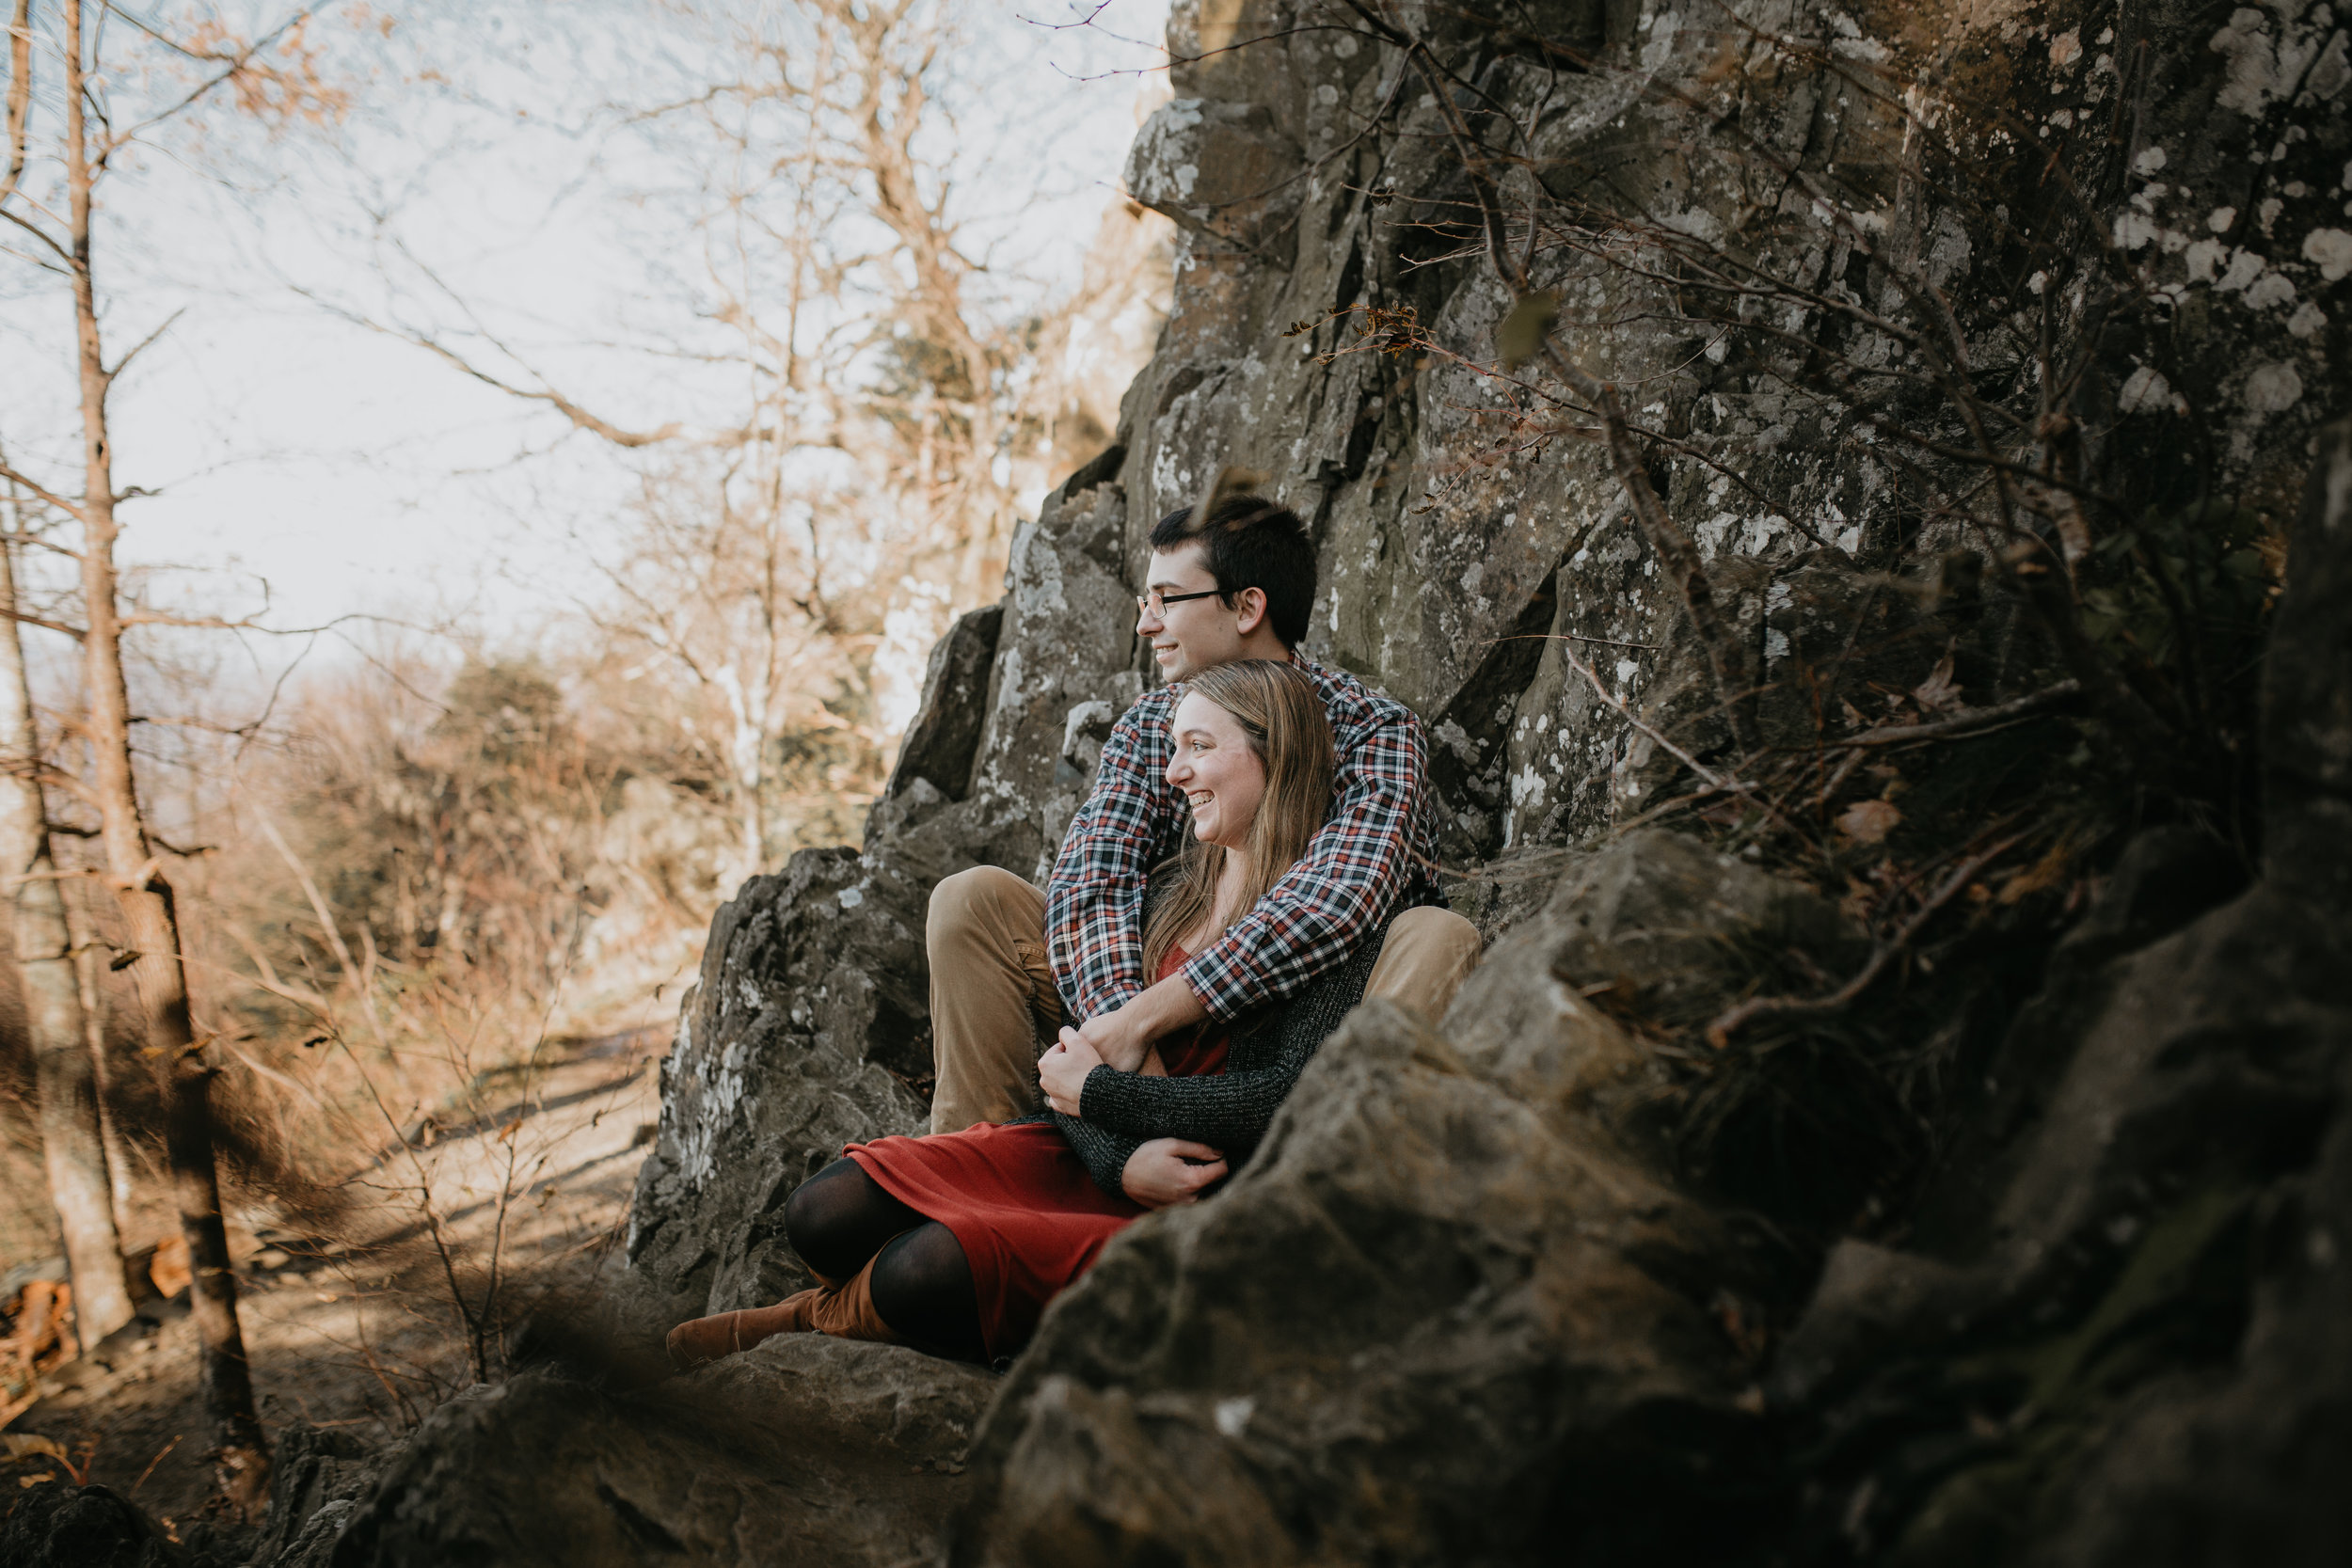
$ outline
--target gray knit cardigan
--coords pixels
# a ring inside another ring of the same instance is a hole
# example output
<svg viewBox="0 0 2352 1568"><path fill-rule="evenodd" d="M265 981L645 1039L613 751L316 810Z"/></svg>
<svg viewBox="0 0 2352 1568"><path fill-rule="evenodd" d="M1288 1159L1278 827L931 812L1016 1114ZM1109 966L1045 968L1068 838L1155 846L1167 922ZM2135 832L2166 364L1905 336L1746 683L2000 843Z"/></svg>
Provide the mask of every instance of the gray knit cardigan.
<svg viewBox="0 0 2352 1568"><path fill-rule="evenodd" d="M1124 1196L1123 1172L1128 1160L1142 1143L1166 1136L1198 1141L1222 1150L1232 1173L1248 1160L1314 1053L1359 1001L1389 930L1385 922L1352 955L1284 1001L1256 1009L1231 1024L1229 1052L1222 1074L1156 1078L1098 1066L1084 1082L1079 1117L1048 1109L1043 1117L1055 1123L1104 1193Z"/></svg>

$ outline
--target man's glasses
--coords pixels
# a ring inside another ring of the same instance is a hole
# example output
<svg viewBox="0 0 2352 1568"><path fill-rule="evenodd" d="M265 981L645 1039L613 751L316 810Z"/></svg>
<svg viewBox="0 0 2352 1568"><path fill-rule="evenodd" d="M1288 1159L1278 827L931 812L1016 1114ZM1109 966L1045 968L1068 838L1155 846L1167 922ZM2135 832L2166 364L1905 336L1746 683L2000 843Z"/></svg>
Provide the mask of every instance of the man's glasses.
<svg viewBox="0 0 2352 1568"><path fill-rule="evenodd" d="M1155 589L1136 598L1139 617L1148 612L1153 619L1164 619L1168 606L1206 597L1222 597L1222 590L1212 590L1177 594L1165 594Z"/></svg>

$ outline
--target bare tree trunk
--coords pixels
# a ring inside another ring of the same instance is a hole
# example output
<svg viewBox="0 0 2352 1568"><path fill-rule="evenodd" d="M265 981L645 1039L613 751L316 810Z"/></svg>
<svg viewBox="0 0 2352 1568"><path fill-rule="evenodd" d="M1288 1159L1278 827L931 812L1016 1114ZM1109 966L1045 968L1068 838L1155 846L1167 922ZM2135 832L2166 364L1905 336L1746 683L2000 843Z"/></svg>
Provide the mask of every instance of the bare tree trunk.
<svg viewBox="0 0 2352 1568"><path fill-rule="evenodd" d="M191 1303L200 1344L202 1386L216 1442L215 1476L224 1496L250 1519L267 1496L271 1459L255 1409L219 1196L209 1095L214 1069L194 1034L173 894L151 847L135 790L114 556L118 532L106 404L113 373L103 361L90 259L90 198L95 170L87 145L82 0L64 0L67 75L66 142L81 406L85 438L83 582L86 620L84 646L88 705L86 722L107 863L123 913L149 1052L165 1080L167 1157L192 1271Z"/></svg>
<svg viewBox="0 0 2352 1568"><path fill-rule="evenodd" d="M10 548L0 546L0 865L12 881L16 949L30 1044L35 1055L45 1164L72 1275L77 1337L86 1352L133 1316L102 1132L98 1079L84 1020L65 901L52 855L31 699L21 645Z"/></svg>
<svg viewBox="0 0 2352 1568"><path fill-rule="evenodd" d="M105 1008L99 987L97 952L91 938L91 912L81 897L88 893L88 882L79 882L66 905L81 1011L92 1063L99 1105L101 1132L119 1229L125 1222L133 1196L133 1165L116 1117L110 1085Z"/></svg>

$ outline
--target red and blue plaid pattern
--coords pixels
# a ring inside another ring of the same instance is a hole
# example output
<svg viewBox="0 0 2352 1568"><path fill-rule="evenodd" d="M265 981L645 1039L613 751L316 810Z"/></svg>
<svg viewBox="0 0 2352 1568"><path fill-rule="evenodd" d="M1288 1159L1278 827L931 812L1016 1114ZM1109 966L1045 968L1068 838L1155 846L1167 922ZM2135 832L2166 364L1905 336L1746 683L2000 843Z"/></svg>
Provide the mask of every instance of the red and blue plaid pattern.
<svg viewBox="0 0 2352 1568"><path fill-rule="evenodd" d="M1343 959L1399 909L1442 901L1435 880L1435 832L1423 736L1415 714L1345 673L1298 659L1324 697L1338 746L1334 809L1303 857L1257 906L1180 972L1212 1017L1229 1021L1262 1004L1286 998ZM1109 1012L1144 990L1140 911L1149 869L1181 847L1191 818L1185 797L1164 775L1174 751L1168 722L1184 689L1165 686L1146 694L1120 718L1104 746L1093 790L1067 831L1049 881L1046 924L1051 961L1066 1007L1081 1021Z"/></svg>

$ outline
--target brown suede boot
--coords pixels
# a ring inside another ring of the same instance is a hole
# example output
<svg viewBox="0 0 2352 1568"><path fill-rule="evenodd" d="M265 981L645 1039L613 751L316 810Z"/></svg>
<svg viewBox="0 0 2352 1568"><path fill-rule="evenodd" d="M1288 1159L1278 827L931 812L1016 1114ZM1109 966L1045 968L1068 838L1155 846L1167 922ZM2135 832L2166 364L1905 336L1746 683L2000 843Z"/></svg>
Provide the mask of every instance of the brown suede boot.
<svg viewBox="0 0 2352 1568"><path fill-rule="evenodd" d="M870 1279L875 1261L871 1260L847 1285L822 1292L808 1307L809 1326L831 1336L852 1339L887 1343L903 1343L902 1338L882 1320L873 1304Z"/></svg>
<svg viewBox="0 0 2352 1568"><path fill-rule="evenodd" d="M684 1370L743 1351L778 1333L813 1331L812 1313L819 1299L838 1293L833 1287L821 1287L798 1292L774 1305L704 1317L679 1324L669 1333L665 1343L672 1364Z"/></svg>
<svg viewBox="0 0 2352 1568"><path fill-rule="evenodd" d="M870 1280L872 1260L845 1285L828 1284L794 1294L768 1307L745 1309L689 1321L671 1330L665 1344L673 1365L683 1370L749 1349L770 1337L786 1332L822 1332L847 1338L896 1343L901 1338L881 1318L872 1305Z"/></svg>

